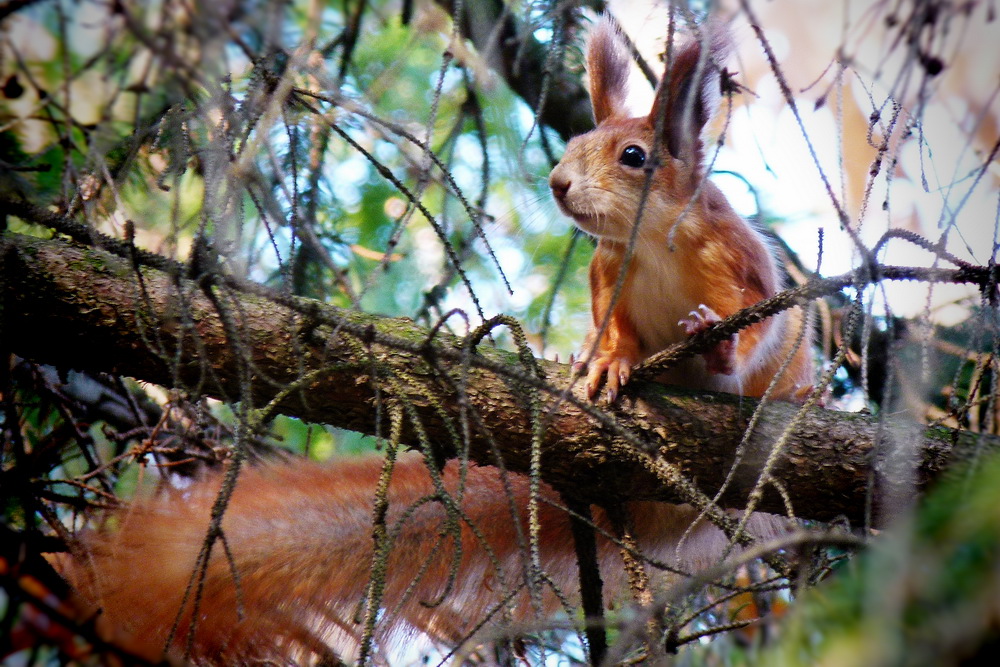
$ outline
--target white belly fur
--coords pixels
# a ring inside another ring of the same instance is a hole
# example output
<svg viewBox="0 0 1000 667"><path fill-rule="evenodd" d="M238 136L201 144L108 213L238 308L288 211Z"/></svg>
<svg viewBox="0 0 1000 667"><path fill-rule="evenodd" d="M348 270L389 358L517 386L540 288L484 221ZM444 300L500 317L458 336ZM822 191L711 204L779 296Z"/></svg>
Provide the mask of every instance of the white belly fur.
<svg viewBox="0 0 1000 667"><path fill-rule="evenodd" d="M673 261L674 253L660 253L656 261L637 253L633 260L633 284L627 295L627 311L642 342L643 356L648 356L674 343L682 342L686 337L682 327L677 323L700 305L698 299L686 293L679 271L679 262Z"/></svg>
<svg viewBox="0 0 1000 667"><path fill-rule="evenodd" d="M632 289L628 291L626 306L628 314L642 343L641 351L644 358L685 340L687 336L678 322L686 317L702 303L698 295L689 294L682 279L679 262L674 261L674 253L656 253L655 260L645 253L638 253L633 259L634 267ZM732 379L711 376L706 370L703 358L699 355L681 362L657 378L660 382L698 388L734 391L728 385L732 384Z"/></svg>
<svg viewBox="0 0 1000 667"><path fill-rule="evenodd" d="M628 314L642 343L643 359L687 339L687 335L678 323L705 301L701 294L692 294L682 277L680 264L674 253L656 253L656 259L651 259L652 253L635 253L632 286L625 296ZM768 332L750 358L743 360L742 367L735 375L709 374L701 354L680 362L658 377L659 381L691 388L738 393L743 393L742 379L757 370L758 366L773 355L779 352L776 348L781 339L776 333L783 328L786 313L782 313L773 320Z"/></svg>

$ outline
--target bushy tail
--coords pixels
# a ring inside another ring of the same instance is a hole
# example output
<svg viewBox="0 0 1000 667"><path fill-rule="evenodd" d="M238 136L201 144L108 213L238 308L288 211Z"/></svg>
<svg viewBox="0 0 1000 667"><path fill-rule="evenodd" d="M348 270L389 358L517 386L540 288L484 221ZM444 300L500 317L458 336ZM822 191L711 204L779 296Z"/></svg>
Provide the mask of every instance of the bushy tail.
<svg viewBox="0 0 1000 667"><path fill-rule="evenodd" d="M300 462L265 465L243 472L223 518L223 540L216 542L202 579L195 571L222 478L217 476L130 506L114 518L115 527L83 538L84 554L65 574L100 613L97 626L107 638L133 652L154 659L185 656L197 663L230 664L264 660L304 662L356 659L364 631L374 552L372 509L382 461L373 457L328 464ZM531 602L526 584L528 480L518 475L503 475L495 468L447 464L440 479L449 499L444 503L421 456L404 455L397 462L389 488L385 528L392 541L384 571L384 581L372 646L382 651L417 633L450 646L475 633L482 624L523 619L534 611L549 613L560 606L560 594L573 601L578 585L570 523L555 493L543 486L540 510L540 559L549 580L541 594L541 608ZM706 524L694 531L678 561L673 547L696 515L690 508L639 502L631 507L642 547L655 556L687 566L702 566L719 553L726 542L715 528ZM622 565L615 544L599 537L599 553L608 595L623 585Z"/></svg>

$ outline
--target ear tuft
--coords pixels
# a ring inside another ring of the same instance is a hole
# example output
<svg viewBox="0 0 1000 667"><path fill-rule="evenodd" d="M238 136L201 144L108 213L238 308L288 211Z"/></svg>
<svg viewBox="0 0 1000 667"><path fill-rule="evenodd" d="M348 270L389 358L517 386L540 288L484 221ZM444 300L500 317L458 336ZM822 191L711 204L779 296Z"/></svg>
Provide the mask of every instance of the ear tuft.
<svg viewBox="0 0 1000 667"><path fill-rule="evenodd" d="M674 48L670 58L669 67L658 87L650 119L654 126L662 121L664 143L672 156L690 164L701 164L701 131L717 110L720 93L720 74L731 47L731 39L726 25L722 21L710 19L701 26L697 36Z"/></svg>
<svg viewBox="0 0 1000 667"><path fill-rule="evenodd" d="M595 120L599 124L609 117L618 115L622 116L627 115L626 104L631 57L625 38L613 17L605 12L591 29L587 49L587 66L590 94Z"/></svg>

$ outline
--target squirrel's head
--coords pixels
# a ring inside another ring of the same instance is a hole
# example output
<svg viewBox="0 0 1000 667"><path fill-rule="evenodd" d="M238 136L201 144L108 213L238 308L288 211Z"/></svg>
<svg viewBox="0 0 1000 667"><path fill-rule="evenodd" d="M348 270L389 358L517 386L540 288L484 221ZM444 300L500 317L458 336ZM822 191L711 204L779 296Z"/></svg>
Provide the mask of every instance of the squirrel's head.
<svg viewBox="0 0 1000 667"><path fill-rule="evenodd" d="M657 88L652 108L646 116L632 117L627 108L628 82L632 57L625 37L607 14L592 28L586 53L590 96L597 128L570 141L560 162L551 172L549 183L560 210L572 217L580 229L599 237L623 242L629 238L645 189L644 226L663 219L687 202L703 175L702 130L717 108L721 62L728 48L727 33L719 22L706 22L697 36L667 51L667 68Z"/></svg>

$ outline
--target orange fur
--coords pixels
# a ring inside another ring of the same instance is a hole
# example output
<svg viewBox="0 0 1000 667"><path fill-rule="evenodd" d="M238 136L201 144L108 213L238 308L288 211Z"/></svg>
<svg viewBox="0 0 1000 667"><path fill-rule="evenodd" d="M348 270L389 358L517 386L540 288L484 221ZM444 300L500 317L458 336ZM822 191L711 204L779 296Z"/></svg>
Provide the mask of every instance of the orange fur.
<svg viewBox="0 0 1000 667"><path fill-rule="evenodd" d="M570 141L560 162L550 175L550 185L559 207L599 241L590 267L594 330L609 318L592 359L587 358L596 334L589 335L580 365L589 365L587 389L592 397L605 377L609 397L614 398L633 365L688 336L680 322L703 305L721 319L775 294L779 287L779 271L773 255L761 235L735 213L717 186L705 180L700 132L711 113L711 91L718 86L718 62L726 51L725 34L716 23L704 27L709 53L703 57L699 40L674 49L673 68L665 74L649 116L629 119L621 92L630 62L615 28L603 20L591 42L588 63L600 66L590 72L597 128ZM791 352L804 320L801 309L790 310L740 331L731 355L724 346L666 371L660 380L685 386L761 396L787 357L794 357L775 387L775 398L793 398L812 383L812 366L808 330L798 351ZM625 150L639 149L649 161L640 166L626 163ZM624 265L623 287L617 302L612 297ZM627 248L637 223L634 248L626 266ZM649 167L659 146L659 163L650 175ZM640 217L640 205L647 178L651 179ZM713 372L722 360L727 373ZM663 128L657 141L656 128Z"/></svg>
<svg viewBox="0 0 1000 667"><path fill-rule="evenodd" d="M371 509L382 461L374 457L319 464L303 461L260 466L243 472L224 516L223 528L233 560L232 570L217 543L207 569L191 658L198 663L233 664L264 660L310 662L334 651L343 660L355 659L363 627L355 618L366 596L373 554ZM376 629L377 645L382 651L419 632L450 647L463 638L524 581L527 553L515 530L527 535L526 508L529 492L526 477L509 475L512 497L507 500L499 470L470 465L461 507L468 521L460 523L460 556L440 502L423 503L400 524L401 517L413 504L435 492L422 456L407 453L397 462L389 489L388 528L400 527L388 564L382 614ZM101 611L97 626L106 637L148 659L160 659L202 546L221 479L217 474L190 487L136 503L119 516L117 529L83 537L85 559L68 568L67 575L84 598ZM695 529L679 554L673 548L698 513L689 507L637 502L632 508L640 548L650 557L689 568L705 567L727 542L721 532L706 522ZM565 511L541 502L541 564L556 586L574 601L578 585L573 541ZM609 597L622 590L624 576L616 545L599 536L599 557ZM191 629L192 601L188 601L167 656L182 657ZM514 620L527 618L533 608L524 589L509 604ZM451 461L442 472L448 495L457 499L459 464ZM544 588L542 600L545 614L560 607L551 587ZM771 523L756 521L750 529L765 536L774 531ZM446 587L453 558L460 558L452 589ZM498 568L469 526L475 526L495 557ZM556 493L542 485L541 497L557 504ZM600 512L595 519L607 530L607 521ZM516 508L517 518L510 517L509 504Z"/></svg>

